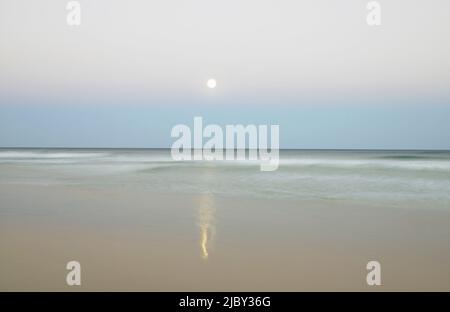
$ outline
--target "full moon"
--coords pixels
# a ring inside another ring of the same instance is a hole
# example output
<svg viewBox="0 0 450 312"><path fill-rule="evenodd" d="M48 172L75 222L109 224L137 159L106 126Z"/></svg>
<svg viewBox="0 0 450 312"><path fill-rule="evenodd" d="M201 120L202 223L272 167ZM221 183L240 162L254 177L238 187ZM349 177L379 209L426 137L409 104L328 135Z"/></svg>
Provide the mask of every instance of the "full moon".
<svg viewBox="0 0 450 312"><path fill-rule="evenodd" d="M207 87L211 89L214 89L216 87L217 83L215 79L209 79L206 84L207 84Z"/></svg>

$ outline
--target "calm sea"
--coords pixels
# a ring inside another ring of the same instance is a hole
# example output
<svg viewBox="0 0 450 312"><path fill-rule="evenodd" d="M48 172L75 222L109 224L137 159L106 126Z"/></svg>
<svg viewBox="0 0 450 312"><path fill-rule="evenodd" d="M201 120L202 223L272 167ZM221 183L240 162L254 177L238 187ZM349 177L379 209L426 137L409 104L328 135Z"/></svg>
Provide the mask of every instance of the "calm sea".
<svg viewBox="0 0 450 312"><path fill-rule="evenodd" d="M244 196L266 198L286 198L298 200L326 200L330 201L347 200L395 204L400 202L433 204L450 208L450 151L391 151L303 150L280 150L280 163L278 171L266 172L260 171L258 162L246 161L172 161L169 149L0 149L0 184L57 185L74 185L104 188L110 186L147 189L152 192L211 193L226 196Z"/></svg>

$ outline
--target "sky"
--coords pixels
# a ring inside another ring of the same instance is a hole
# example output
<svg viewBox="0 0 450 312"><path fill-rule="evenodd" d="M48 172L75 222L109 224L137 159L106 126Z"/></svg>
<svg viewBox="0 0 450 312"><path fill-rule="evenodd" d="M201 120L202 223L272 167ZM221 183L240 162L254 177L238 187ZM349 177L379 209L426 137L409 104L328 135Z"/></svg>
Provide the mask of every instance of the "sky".
<svg viewBox="0 0 450 312"><path fill-rule="evenodd" d="M288 148L450 149L450 2L446 0L381 0L381 26L367 26L367 1L359 0L245 0L145 0L81 0L81 26L67 26L67 1L53 0L28 1L20 0L0 0L0 147L170 147L174 140L170 135L171 128L180 123L192 125L194 116L202 116L205 124L280 124L280 147ZM212 77L217 80L217 88L208 90L205 82Z"/></svg>

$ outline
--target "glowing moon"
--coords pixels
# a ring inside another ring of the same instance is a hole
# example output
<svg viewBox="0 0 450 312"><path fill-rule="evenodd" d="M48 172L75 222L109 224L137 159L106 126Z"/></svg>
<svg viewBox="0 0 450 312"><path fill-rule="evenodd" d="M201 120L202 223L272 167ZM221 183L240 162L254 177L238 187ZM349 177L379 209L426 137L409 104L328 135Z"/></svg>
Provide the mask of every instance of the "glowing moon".
<svg viewBox="0 0 450 312"><path fill-rule="evenodd" d="M216 87L217 83L215 79L209 79L206 84L208 88L213 89Z"/></svg>

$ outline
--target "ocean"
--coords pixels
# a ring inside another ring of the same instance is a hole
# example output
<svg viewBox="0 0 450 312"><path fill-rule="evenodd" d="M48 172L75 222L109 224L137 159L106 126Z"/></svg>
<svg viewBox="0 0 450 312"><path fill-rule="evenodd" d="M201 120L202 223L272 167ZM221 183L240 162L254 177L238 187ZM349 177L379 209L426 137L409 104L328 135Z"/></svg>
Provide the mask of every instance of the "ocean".
<svg viewBox="0 0 450 312"><path fill-rule="evenodd" d="M280 150L279 170L267 172L260 171L259 162L247 160L241 161L232 160L214 161L173 161L169 149L0 149L0 184L52 185L73 185L102 188L110 186L147 190L151 192L198 194L209 193L221 196L263 198L282 198L299 200L348 201L369 203L374 202L389 205L412 203L426 207L450 208L450 151L362 150Z"/></svg>

